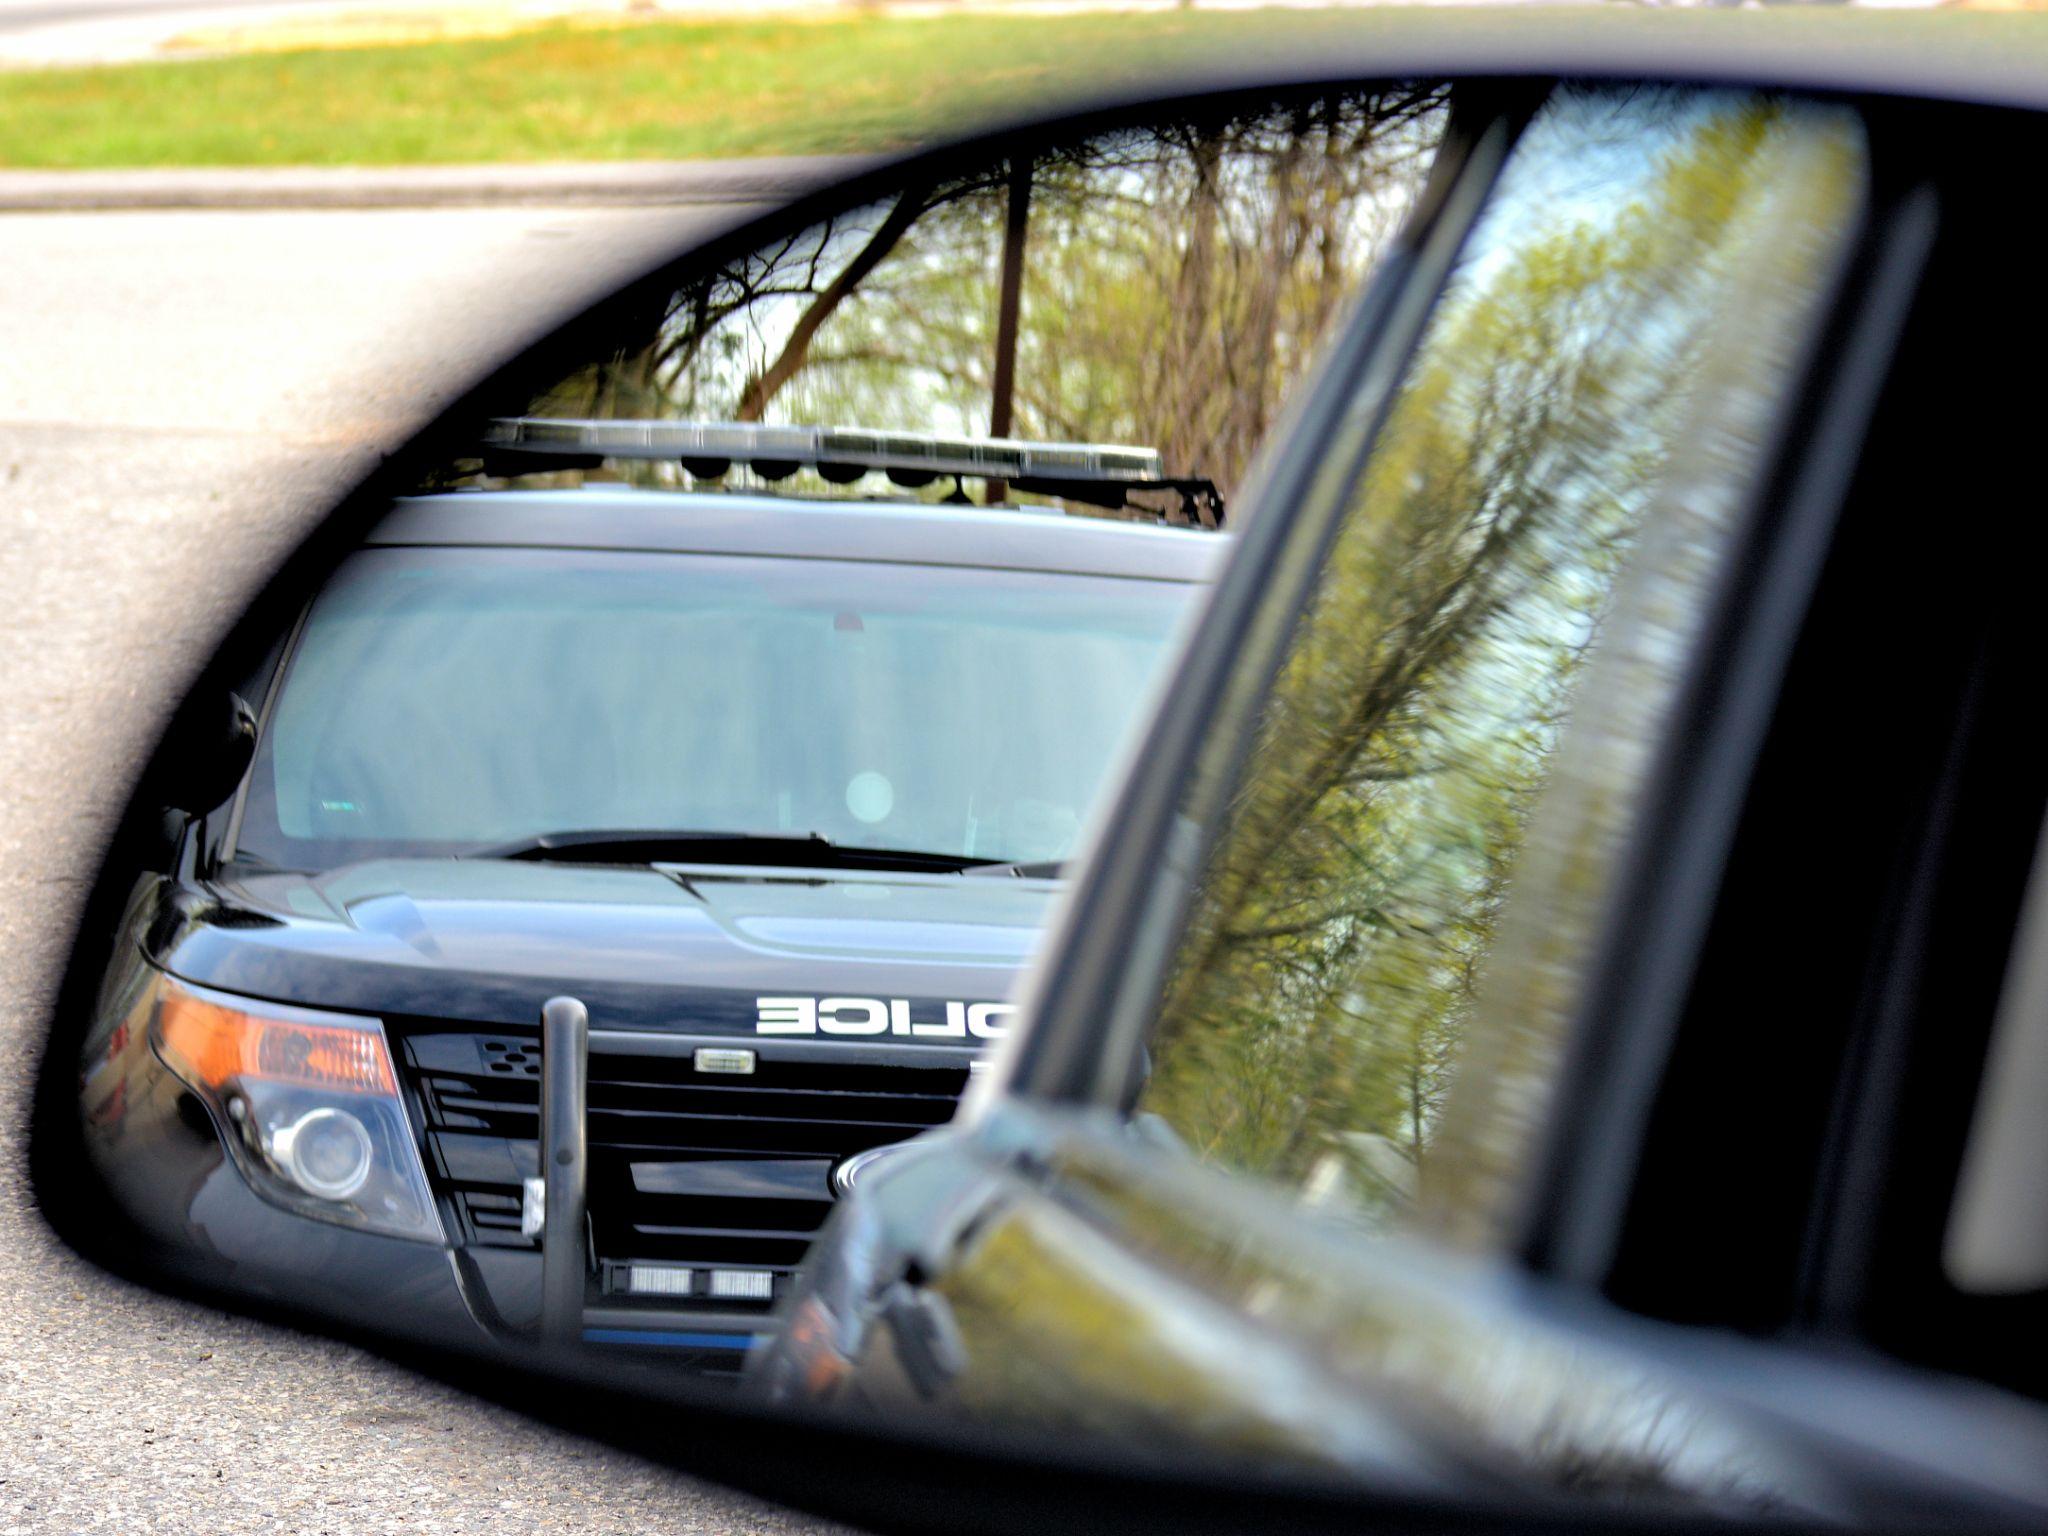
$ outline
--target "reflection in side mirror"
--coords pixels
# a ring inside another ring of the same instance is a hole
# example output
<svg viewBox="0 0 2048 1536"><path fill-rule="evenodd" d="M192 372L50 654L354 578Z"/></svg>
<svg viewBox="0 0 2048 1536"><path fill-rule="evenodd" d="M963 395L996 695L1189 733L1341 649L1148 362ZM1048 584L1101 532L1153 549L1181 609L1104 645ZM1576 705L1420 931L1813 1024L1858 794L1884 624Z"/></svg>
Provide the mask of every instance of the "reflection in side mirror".
<svg viewBox="0 0 2048 1536"><path fill-rule="evenodd" d="M1653 1496L1666 1508L1814 1510L1822 1475L1738 1413L1527 1302L1527 1275L1388 1234L1440 1192L1437 1074L1455 1060L1574 679L1690 419L1727 292L1796 338L1810 312L1758 296L1820 283L1858 207L1862 145L1848 109L1653 87L1532 93L1423 83L1220 98L1003 138L905 166L762 223L628 293L436 429L437 456L359 514L344 548L235 648L248 696L193 705L150 782L195 819L180 867L109 868L127 901L92 1017L72 1020L84 1155L164 1274L545 1381L618 1394L624 1434L702 1406L911 1419L1341 1479L1382 1494ZM1010 1031L1050 910L1106 888L1104 789L1128 762L1135 804L1179 819L1090 914L1129 974L1185 945L1198 959L1130 1008L1123 973L1047 1014L962 1119L955 1105ZM1737 426L1753 448L1785 383L1777 351ZM1170 772L1133 745L1155 709L1184 754ZM1211 839L1238 861L1176 908ZM1815 226L1767 263L1749 236L1792 222ZM1238 539L1253 547L1214 606L1205 592ZM1494 205L1502 165L1526 150L1527 181ZM1279 676L1252 751L1243 715Z"/></svg>
<svg viewBox="0 0 2048 1536"><path fill-rule="evenodd" d="M1011 1030L1020 975L1084 848L1093 808L1232 539L1224 516L1286 394L1417 198L1447 124L1447 90L1430 84L1200 102L993 141L876 176L682 263L549 343L552 370L479 394L324 565L284 585L212 668L239 692L194 698L153 770L152 792L188 815L176 851L108 874L128 894L81 1050L85 1157L168 1270L402 1340L469 1349L522 1368L632 1370L682 1388L732 1380L780 1335L818 1232L892 1151L950 1120L974 1070ZM576 1048L542 1026L549 1004L588 1013Z"/></svg>

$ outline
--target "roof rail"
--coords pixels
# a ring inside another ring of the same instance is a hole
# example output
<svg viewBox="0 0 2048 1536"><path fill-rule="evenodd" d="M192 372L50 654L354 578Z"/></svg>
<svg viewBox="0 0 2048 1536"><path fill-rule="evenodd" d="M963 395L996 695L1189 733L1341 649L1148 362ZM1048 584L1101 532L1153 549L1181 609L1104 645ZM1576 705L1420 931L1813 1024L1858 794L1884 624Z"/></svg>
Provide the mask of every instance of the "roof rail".
<svg viewBox="0 0 2048 1536"><path fill-rule="evenodd" d="M738 462L771 482L810 467L831 483L845 484L877 471L904 488L919 488L942 476L999 479L1018 489L1113 509L1127 506L1130 492L1177 492L1190 522L1221 527L1224 503L1211 480L1164 477L1159 451L1140 447L880 432L851 428L670 421L590 420L521 417L493 419L487 426L482 445L486 472L512 474L601 466L607 460L676 462L693 475L716 479Z"/></svg>

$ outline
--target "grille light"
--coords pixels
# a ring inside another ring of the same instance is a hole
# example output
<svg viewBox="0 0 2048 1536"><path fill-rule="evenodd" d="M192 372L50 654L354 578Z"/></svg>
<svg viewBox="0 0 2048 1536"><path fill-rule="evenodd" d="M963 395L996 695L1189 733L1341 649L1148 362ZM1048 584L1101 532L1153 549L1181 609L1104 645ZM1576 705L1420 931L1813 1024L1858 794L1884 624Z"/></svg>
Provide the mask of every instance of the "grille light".
<svg viewBox="0 0 2048 1536"><path fill-rule="evenodd" d="M692 1063L698 1072L724 1074L751 1074L755 1072L757 1060L754 1050L702 1047L695 1050Z"/></svg>
<svg viewBox="0 0 2048 1536"><path fill-rule="evenodd" d="M772 1271L717 1269L710 1273L710 1295L719 1299L765 1301L772 1299L773 1277Z"/></svg>
<svg viewBox="0 0 2048 1536"><path fill-rule="evenodd" d="M690 1294L693 1271L689 1268L663 1265L634 1264L627 1267L627 1289L630 1294L685 1297Z"/></svg>

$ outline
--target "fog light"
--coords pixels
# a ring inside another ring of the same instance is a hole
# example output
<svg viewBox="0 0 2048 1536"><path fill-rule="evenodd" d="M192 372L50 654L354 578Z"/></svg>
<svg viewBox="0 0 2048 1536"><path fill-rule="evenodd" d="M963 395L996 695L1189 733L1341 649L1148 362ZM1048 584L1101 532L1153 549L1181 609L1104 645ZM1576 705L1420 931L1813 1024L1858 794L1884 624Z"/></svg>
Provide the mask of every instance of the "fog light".
<svg viewBox="0 0 2048 1536"><path fill-rule="evenodd" d="M336 1108L318 1108L274 1133L270 1147L271 1156L299 1187L320 1199L344 1201L358 1192L369 1179L375 1149L367 1128L352 1114Z"/></svg>

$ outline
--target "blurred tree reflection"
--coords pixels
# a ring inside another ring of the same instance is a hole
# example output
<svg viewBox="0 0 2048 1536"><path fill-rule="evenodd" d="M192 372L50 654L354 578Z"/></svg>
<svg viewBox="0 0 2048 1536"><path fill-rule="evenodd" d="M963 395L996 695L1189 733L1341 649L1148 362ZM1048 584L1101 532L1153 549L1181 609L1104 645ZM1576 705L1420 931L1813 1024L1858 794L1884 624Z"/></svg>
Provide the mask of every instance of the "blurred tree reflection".
<svg viewBox="0 0 2048 1536"><path fill-rule="evenodd" d="M1162 122L1044 151L1029 165L1021 317L1014 345L1013 436L1128 443L1160 448L1168 475L1203 475L1230 492L1328 323L1391 238L1425 177L1444 123L1443 87L1399 87L1220 117ZM1013 167L1002 161L829 221L730 263L676 293L623 344L562 382L535 406L539 414L841 424L892 430L987 433L994 410L999 279ZM681 471L648 465L634 472L674 481Z"/></svg>
<svg viewBox="0 0 2048 1536"><path fill-rule="evenodd" d="M1564 93L1533 124L1419 354L1359 488L1261 722L1259 742L1205 876L1152 1046L1154 1070L1142 1107L1160 1114L1199 1153L1371 1213L1404 1205L1430 1176L1434 1128L1538 792L1548 778L1563 716L1644 515L1665 481L1706 348L1764 249L1802 250L1801 293L1810 288L1817 231L1839 223L1853 160L1840 137L1830 142L1826 197L1788 206L1780 188L1814 154L1811 124L1777 103L1670 93L1622 99Z"/></svg>

